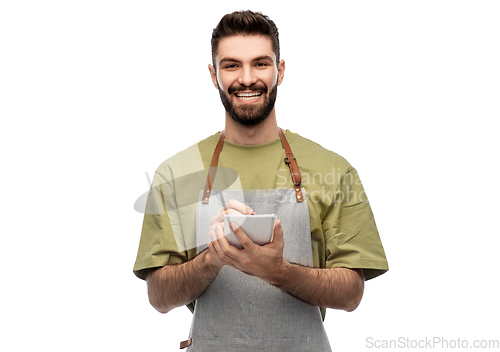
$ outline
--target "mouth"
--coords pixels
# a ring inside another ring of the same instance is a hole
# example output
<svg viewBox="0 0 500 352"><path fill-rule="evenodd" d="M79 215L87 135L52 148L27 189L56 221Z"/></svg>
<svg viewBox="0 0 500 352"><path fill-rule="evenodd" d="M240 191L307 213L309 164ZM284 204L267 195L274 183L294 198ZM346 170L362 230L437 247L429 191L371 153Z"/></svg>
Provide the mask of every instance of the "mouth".
<svg viewBox="0 0 500 352"><path fill-rule="evenodd" d="M259 91L254 91L256 92L238 92L234 93L234 94L238 100L245 102L253 102L258 100L263 94L263 93Z"/></svg>

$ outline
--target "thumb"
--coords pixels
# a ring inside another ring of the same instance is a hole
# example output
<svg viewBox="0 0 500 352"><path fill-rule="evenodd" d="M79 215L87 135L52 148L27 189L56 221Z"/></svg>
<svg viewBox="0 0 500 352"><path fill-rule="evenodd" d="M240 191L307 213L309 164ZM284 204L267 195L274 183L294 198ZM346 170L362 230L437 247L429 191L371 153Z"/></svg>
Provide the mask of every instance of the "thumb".
<svg viewBox="0 0 500 352"><path fill-rule="evenodd" d="M281 225L281 220L278 219L275 224L273 235L273 239L272 242L274 242L278 244L282 244L284 243L283 234L283 229Z"/></svg>

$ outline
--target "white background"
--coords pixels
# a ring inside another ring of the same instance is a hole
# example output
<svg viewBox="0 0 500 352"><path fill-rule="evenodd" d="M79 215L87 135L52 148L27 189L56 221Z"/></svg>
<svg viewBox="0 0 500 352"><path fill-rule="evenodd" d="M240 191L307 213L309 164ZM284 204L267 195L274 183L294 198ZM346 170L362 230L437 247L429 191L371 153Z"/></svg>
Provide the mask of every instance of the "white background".
<svg viewBox="0 0 500 352"><path fill-rule="evenodd" d="M1 311L3 351L32 351L48 348L53 351L174 351L188 336L191 314L184 306L162 316L148 304L145 284L132 274L142 223L142 215L133 209L134 201L149 188L145 173L151 174L166 158L223 128L224 111L209 76L211 31L225 13L248 8L265 13L278 24L286 70L276 106L279 125L311 139L345 157L359 171L371 203L390 265L389 273L366 283L365 295L358 309L351 313L329 310L325 324L334 351L357 351L367 349L367 337L376 340L406 338L414 340L437 337L451 340L500 339L497 273L499 191L498 140L500 109L500 5L498 1L372 1L242 2L88 1L4 1L0 6L0 95L2 172L0 185L2 214L0 256L2 272Z"/></svg>

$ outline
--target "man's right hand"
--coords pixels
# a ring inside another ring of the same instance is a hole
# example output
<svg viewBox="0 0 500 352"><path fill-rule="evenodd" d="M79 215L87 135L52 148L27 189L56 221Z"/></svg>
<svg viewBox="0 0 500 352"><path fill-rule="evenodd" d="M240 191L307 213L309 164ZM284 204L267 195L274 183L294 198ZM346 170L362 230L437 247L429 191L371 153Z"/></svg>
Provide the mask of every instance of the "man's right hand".
<svg viewBox="0 0 500 352"><path fill-rule="evenodd" d="M210 222L211 226L209 231L215 233L217 230L217 225L224 229L224 215L228 214L237 215L256 215L256 213L248 206L236 200L232 199L227 202L225 207L219 209L216 215L211 218ZM206 259L210 262L209 263L219 270L225 264L220 261L220 259L209 250L206 255Z"/></svg>
<svg viewBox="0 0 500 352"><path fill-rule="evenodd" d="M249 215L256 214L251 208L244 204L236 200L232 199L228 201L225 208L220 208L216 215L212 217L210 222L211 226L210 231L214 230L216 225L219 224L224 225L224 214Z"/></svg>

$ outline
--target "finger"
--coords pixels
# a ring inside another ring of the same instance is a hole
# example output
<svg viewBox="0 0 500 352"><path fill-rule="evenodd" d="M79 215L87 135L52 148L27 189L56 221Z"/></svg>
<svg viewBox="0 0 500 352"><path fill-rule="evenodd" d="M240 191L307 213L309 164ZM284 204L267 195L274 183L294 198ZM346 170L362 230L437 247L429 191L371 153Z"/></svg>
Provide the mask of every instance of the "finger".
<svg viewBox="0 0 500 352"><path fill-rule="evenodd" d="M214 236L213 234L214 239L212 242L216 247L219 253L223 252L227 252L227 251L231 246L228 241L226 237L224 236L224 232L223 228L220 223L215 226Z"/></svg>
<svg viewBox="0 0 500 352"><path fill-rule="evenodd" d="M210 251L213 256L220 259L218 254L212 243L209 242L207 245Z"/></svg>
<svg viewBox="0 0 500 352"><path fill-rule="evenodd" d="M223 227L226 220L225 215L230 215L228 216L234 215L238 216L245 215L236 210L232 209L227 209L224 213L221 219L221 223ZM230 217L229 221L233 220Z"/></svg>
<svg viewBox="0 0 500 352"><path fill-rule="evenodd" d="M237 266L237 262L230 257L227 257L223 258L217 251L213 243L209 242L211 243L208 243L208 247L212 255L224 265L227 265L239 270L239 267Z"/></svg>
<svg viewBox="0 0 500 352"><path fill-rule="evenodd" d="M217 224L215 231L215 236L219 245L221 249L227 251L231 246L231 245L227 239L224 234L224 230L221 224Z"/></svg>
<svg viewBox="0 0 500 352"><path fill-rule="evenodd" d="M224 231L221 223L219 223L215 225L215 236L217 240L224 238Z"/></svg>
<svg viewBox="0 0 500 352"><path fill-rule="evenodd" d="M221 250L220 245L217 239L217 235L215 230L212 230L209 232L212 242L210 243L214 249L216 251L219 258L221 257Z"/></svg>
<svg viewBox="0 0 500 352"><path fill-rule="evenodd" d="M210 232L214 232L215 235L215 230L217 225L219 224L217 223L215 223L210 226L209 233L210 235Z"/></svg>
<svg viewBox="0 0 500 352"><path fill-rule="evenodd" d="M255 243L248 237L237 223L233 222L232 221L229 225L232 231L235 235L240 243L243 247L244 248L250 251L254 250Z"/></svg>
<svg viewBox="0 0 500 352"><path fill-rule="evenodd" d="M227 239L224 235L223 230L221 226L216 226L215 237L218 239L214 242L211 243L216 246L220 259L231 266L239 269L239 263L237 259L239 250L230 244Z"/></svg>
<svg viewBox="0 0 500 352"><path fill-rule="evenodd" d="M211 225L213 225L217 223L223 223L224 221L224 215L246 215L248 214L244 214L237 210L231 208L229 209L224 209L216 214L214 217L212 217L210 221ZM249 210L253 212L252 214L255 215L255 214L251 209Z"/></svg>
<svg viewBox="0 0 500 352"><path fill-rule="evenodd" d="M233 209L245 215L250 215L255 212L248 206L234 199L230 199L226 204L226 209Z"/></svg>
<svg viewBox="0 0 500 352"><path fill-rule="evenodd" d="M280 245L284 244L283 231L283 229L281 225L281 220L278 219L275 224L274 230L273 233L273 238L271 242L275 243L279 245Z"/></svg>
<svg viewBox="0 0 500 352"><path fill-rule="evenodd" d="M216 215L212 217L210 221L211 225L215 224L216 222L220 222L219 218L220 219L222 215L222 219L225 210L224 208L220 208L216 214Z"/></svg>

